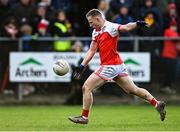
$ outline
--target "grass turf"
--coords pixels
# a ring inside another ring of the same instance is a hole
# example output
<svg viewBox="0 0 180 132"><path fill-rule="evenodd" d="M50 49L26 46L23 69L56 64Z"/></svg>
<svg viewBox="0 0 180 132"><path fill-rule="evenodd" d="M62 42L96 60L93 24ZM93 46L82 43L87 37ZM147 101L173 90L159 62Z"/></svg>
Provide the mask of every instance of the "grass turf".
<svg viewBox="0 0 180 132"><path fill-rule="evenodd" d="M81 106L4 106L0 108L0 130L3 131L28 131L26 130L33 131L91 131L114 131L112 130L121 131L175 131L180 130L180 106L167 106L167 119L163 122L160 121L159 116L155 109L150 106L93 106L90 118L91 119L88 125L74 124L69 121L67 117L71 115L76 115L80 114Z"/></svg>

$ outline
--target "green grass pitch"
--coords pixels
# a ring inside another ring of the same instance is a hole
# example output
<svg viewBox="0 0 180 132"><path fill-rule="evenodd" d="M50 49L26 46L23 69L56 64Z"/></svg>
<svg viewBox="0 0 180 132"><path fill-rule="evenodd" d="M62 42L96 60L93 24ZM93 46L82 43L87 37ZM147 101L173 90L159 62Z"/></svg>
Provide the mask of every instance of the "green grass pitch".
<svg viewBox="0 0 180 132"><path fill-rule="evenodd" d="M0 131L47 131L106 131L180 131L180 106L167 106L167 117L165 121L161 122L158 114L154 108L150 106L136 106L132 105L130 106L124 105L116 106L102 106L94 105L91 112L90 117L90 121L88 125L74 124L68 120L68 116L80 114L81 106L0 106Z"/></svg>

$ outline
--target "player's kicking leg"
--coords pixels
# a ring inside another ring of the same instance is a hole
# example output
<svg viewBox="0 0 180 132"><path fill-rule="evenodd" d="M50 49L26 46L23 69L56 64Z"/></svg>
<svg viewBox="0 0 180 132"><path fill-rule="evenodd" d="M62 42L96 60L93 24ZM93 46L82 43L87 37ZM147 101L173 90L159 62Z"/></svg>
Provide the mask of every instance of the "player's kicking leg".
<svg viewBox="0 0 180 132"><path fill-rule="evenodd" d="M80 116L70 117L68 119L73 122L76 123L84 124L88 124L88 118L90 109L93 102L92 90L99 87L105 83L106 81L100 78L100 77L93 73L94 74L91 74L84 84L82 88L83 94L83 107L82 114Z"/></svg>
<svg viewBox="0 0 180 132"><path fill-rule="evenodd" d="M152 105L155 107L158 112L159 112L161 121L165 121L164 120L166 116L165 103L162 101L158 101L145 89L137 87L129 76L123 76L125 77L118 76L115 78L114 79L119 86L125 91L130 94L132 94L142 98L146 100Z"/></svg>

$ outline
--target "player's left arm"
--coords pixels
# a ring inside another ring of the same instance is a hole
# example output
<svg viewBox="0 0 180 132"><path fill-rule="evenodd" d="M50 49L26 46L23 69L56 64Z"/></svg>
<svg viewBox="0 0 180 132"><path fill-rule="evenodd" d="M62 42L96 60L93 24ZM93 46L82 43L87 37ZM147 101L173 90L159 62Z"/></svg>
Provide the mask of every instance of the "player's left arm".
<svg viewBox="0 0 180 132"><path fill-rule="evenodd" d="M144 21L139 21L135 22L131 22L127 24L124 25L120 25L118 29L119 32L128 32L135 29L135 28L140 27L148 27L148 24Z"/></svg>
<svg viewBox="0 0 180 132"><path fill-rule="evenodd" d="M96 52L98 47L97 44L97 42L96 41L92 41L90 45L90 47L84 59L81 64L84 66L87 66L90 60L92 59Z"/></svg>
<svg viewBox="0 0 180 132"><path fill-rule="evenodd" d="M95 54L97 50L98 46L97 47L97 42L96 41L92 41L89 49L85 57L82 62L76 70L73 75L74 78L76 79L80 79L82 75L86 69L86 67Z"/></svg>

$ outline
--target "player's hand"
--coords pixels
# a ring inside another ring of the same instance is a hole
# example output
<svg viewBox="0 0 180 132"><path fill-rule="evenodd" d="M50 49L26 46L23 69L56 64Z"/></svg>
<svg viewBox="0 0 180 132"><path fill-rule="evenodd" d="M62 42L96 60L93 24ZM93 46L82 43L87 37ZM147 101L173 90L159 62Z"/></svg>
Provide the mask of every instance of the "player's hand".
<svg viewBox="0 0 180 132"><path fill-rule="evenodd" d="M136 23L138 27L149 27L147 23L145 21L141 21L139 19Z"/></svg>
<svg viewBox="0 0 180 132"><path fill-rule="evenodd" d="M82 78L81 77L85 70L86 69L85 66L84 67L81 63L78 68L77 66L77 68L74 72L73 77L78 80Z"/></svg>

